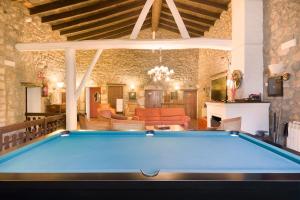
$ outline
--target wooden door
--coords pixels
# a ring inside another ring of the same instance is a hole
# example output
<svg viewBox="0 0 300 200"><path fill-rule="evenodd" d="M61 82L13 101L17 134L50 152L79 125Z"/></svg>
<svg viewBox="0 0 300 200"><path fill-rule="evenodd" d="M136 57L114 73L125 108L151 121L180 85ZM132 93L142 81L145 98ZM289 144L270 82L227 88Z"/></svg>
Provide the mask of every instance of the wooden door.
<svg viewBox="0 0 300 200"><path fill-rule="evenodd" d="M185 108L186 115L187 115L192 119L197 119L197 90L187 90L183 92L183 101Z"/></svg>
<svg viewBox="0 0 300 200"><path fill-rule="evenodd" d="M112 108L116 109L116 100L119 99L123 99L123 86L121 85L109 85L108 88L108 102Z"/></svg>
<svg viewBox="0 0 300 200"><path fill-rule="evenodd" d="M97 116L97 109L101 103L101 88L99 87L91 87L90 89L89 87L90 93L90 117L92 118L96 118Z"/></svg>
<svg viewBox="0 0 300 200"><path fill-rule="evenodd" d="M148 108L160 108L162 103L162 90L145 90L145 107Z"/></svg>

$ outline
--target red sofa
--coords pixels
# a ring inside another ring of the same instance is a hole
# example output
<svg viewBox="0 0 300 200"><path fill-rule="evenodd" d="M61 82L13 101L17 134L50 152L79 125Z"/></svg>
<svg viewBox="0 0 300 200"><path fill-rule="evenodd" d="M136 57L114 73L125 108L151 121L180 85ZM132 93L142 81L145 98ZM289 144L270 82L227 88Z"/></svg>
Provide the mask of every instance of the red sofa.
<svg viewBox="0 0 300 200"><path fill-rule="evenodd" d="M188 128L189 120L190 122L190 117L185 115L185 110L182 108L136 108L135 111L135 115L133 119L138 120L145 121L146 126L147 125L181 125L185 127L183 128Z"/></svg>

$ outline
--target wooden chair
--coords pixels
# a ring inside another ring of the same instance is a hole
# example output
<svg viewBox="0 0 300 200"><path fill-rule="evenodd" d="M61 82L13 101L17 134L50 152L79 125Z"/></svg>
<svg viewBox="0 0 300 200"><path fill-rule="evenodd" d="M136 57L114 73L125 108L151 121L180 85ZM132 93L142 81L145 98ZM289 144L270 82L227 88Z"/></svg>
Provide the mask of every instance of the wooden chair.
<svg viewBox="0 0 300 200"><path fill-rule="evenodd" d="M98 113L102 111L108 110L112 113L115 114L116 112L116 110L109 105L111 104L100 104L97 109L97 111Z"/></svg>
<svg viewBox="0 0 300 200"><path fill-rule="evenodd" d="M135 109L139 107L138 103L134 102L128 102L125 110L125 115L128 116L133 117L135 113Z"/></svg>
<svg viewBox="0 0 300 200"><path fill-rule="evenodd" d="M226 130L241 131L241 117L237 117L235 118L231 118L222 120L220 126L216 129L219 130Z"/></svg>

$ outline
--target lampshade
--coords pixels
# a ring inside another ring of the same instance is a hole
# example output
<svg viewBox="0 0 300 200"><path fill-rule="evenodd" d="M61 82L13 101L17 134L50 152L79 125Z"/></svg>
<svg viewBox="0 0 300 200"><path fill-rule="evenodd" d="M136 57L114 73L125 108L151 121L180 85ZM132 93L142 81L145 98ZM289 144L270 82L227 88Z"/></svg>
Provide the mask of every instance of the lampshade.
<svg viewBox="0 0 300 200"><path fill-rule="evenodd" d="M285 67L283 64L284 63L280 63L276 64L272 64L268 66L269 70L271 75L279 75L283 74Z"/></svg>

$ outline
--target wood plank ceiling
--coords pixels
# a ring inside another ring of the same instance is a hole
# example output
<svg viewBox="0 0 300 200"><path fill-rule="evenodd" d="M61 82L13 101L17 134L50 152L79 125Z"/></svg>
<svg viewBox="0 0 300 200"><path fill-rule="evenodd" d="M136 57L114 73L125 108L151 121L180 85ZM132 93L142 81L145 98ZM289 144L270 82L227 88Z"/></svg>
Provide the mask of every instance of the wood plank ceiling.
<svg viewBox="0 0 300 200"><path fill-rule="evenodd" d="M43 23L47 23L51 25L53 30L59 30L61 35L65 35L68 40L107 39L118 38L130 34L145 3L145 0L24 0L24 5L28 7L31 15L37 15L41 17ZM221 13L228 8L229 0L174 0L175 3L181 15L191 37L199 37L203 36L205 31L209 30L210 27L214 25L215 21L220 18ZM152 12L149 12L142 28L143 29L152 27L152 31L156 31L160 28L179 33L177 26L165 0L155 0L152 8Z"/></svg>

